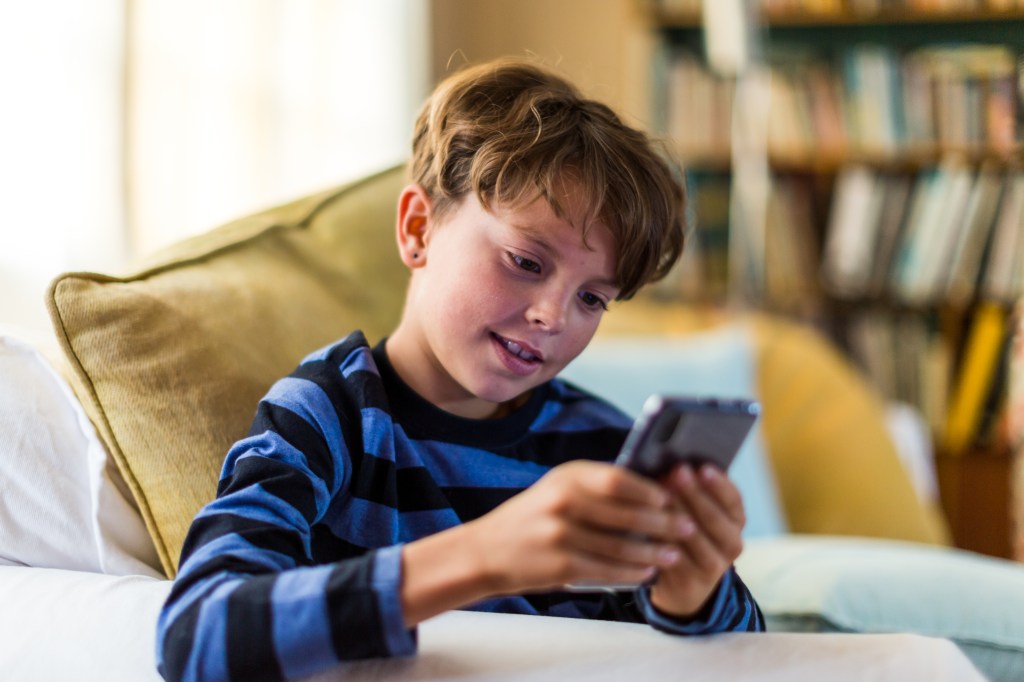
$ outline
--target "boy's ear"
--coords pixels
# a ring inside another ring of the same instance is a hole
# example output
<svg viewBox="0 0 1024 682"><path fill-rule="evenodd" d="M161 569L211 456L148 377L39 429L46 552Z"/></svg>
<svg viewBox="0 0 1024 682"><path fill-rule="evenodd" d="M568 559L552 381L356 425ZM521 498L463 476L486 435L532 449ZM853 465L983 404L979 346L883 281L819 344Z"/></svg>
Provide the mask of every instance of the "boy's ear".
<svg viewBox="0 0 1024 682"><path fill-rule="evenodd" d="M412 184L405 187L400 194L398 204L396 234L400 257L405 265L410 268L420 268L426 261L426 251L427 235L431 222L431 201L425 190L417 184Z"/></svg>

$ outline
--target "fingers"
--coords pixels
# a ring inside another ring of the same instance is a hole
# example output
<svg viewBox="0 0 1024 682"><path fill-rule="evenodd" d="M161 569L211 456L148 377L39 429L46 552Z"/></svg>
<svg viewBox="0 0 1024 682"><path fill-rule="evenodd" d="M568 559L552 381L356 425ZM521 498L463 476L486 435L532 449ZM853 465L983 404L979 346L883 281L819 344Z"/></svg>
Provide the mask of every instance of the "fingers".
<svg viewBox="0 0 1024 682"><path fill-rule="evenodd" d="M563 585L608 585L613 584L636 585L642 584L656 575L658 568L651 566L638 566L611 562L600 557L586 554L576 554L568 557L567 564L563 570L559 572L560 578L555 584L550 586L556 588Z"/></svg>
<svg viewBox="0 0 1024 682"><path fill-rule="evenodd" d="M746 520L741 496L735 485L720 471L707 464L696 471L685 464L673 472L669 483L679 494L679 500L692 516L700 532L694 533L684 541L688 553L699 566L711 570L717 570L723 560L730 564L742 551L741 532Z"/></svg>
<svg viewBox="0 0 1024 682"><path fill-rule="evenodd" d="M547 495L547 507L554 521L545 533L544 546L562 547L567 563L560 569L585 581L623 582L641 582L651 577L657 569L671 566L683 556L678 541L694 531L695 525L687 512L671 502L674 495L662 485L618 467L592 462L577 462L553 469L544 485Z"/></svg>
<svg viewBox="0 0 1024 682"><path fill-rule="evenodd" d="M697 475L705 488L734 522L741 525L745 524L745 514L741 494L734 484L718 469L711 465L705 465L698 470Z"/></svg>
<svg viewBox="0 0 1024 682"><path fill-rule="evenodd" d="M593 495L615 499L623 503L656 508L666 507L671 499L670 495L657 483L624 468L608 464L588 461L575 461L554 469L552 473L575 481Z"/></svg>
<svg viewBox="0 0 1024 682"><path fill-rule="evenodd" d="M566 541L575 551L590 554L601 559L624 565L644 568L653 567L669 567L681 559L681 551L675 543L652 542L649 538L632 534L609 533L590 529L584 526L571 526L566 535Z"/></svg>
<svg viewBox="0 0 1024 682"><path fill-rule="evenodd" d="M678 541L692 531L693 524L688 514L676 505L669 505L672 495L662 485L617 467L589 462L562 467L550 482L550 501L554 511L579 525L602 531L646 536L650 539L667 542Z"/></svg>
<svg viewBox="0 0 1024 682"><path fill-rule="evenodd" d="M597 496L581 495L570 508L566 509L566 516L576 524L581 526L621 535L643 536L655 541L672 542L685 538L693 529L694 525L688 513L677 506L662 508L654 508L622 503Z"/></svg>

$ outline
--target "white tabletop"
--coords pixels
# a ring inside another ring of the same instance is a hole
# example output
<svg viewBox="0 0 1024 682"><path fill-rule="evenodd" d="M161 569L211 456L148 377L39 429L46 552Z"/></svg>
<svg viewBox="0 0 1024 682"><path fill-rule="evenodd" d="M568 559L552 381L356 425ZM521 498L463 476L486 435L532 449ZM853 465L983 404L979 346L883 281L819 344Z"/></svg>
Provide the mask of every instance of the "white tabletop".
<svg viewBox="0 0 1024 682"><path fill-rule="evenodd" d="M581 679L589 682L619 680L750 680L788 682L810 681L883 680L977 681L985 679L951 641L914 635L804 634L731 634L693 638L666 636L644 625L518 615L452 612L424 622L419 629L420 653L407 659L377 660L343 665L340 669L312 678L318 682L333 680L406 680L559 681Z"/></svg>
<svg viewBox="0 0 1024 682"><path fill-rule="evenodd" d="M951 641L914 635L798 634L734 634L694 638L670 637L643 625L532 616L451 612L420 624L418 656L347 664L312 679L318 682L341 681L560 681L568 680L645 682L663 680L771 680L780 682L868 680L970 682L984 679ZM143 577L119 577L79 572L0 566L0 677L4 680L75 680L79 682L157 682L154 641L156 616L172 583Z"/></svg>

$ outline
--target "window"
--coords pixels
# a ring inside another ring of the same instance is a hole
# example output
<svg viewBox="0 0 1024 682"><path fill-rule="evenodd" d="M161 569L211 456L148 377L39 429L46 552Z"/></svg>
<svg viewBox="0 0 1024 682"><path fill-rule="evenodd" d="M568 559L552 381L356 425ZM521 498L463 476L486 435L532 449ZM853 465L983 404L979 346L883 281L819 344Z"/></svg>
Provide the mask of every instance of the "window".
<svg viewBox="0 0 1024 682"><path fill-rule="evenodd" d="M8 102L0 116L0 170L5 186L0 252L0 322L42 329L48 326L42 301L46 283L61 271L80 268L119 271L131 261L183 237L231 219L339 183L405 159L414 115L428 88L426 0L262 0L177 1L145 0L47 0L33 3L7 3L0 10L0 84Z"/></svg>

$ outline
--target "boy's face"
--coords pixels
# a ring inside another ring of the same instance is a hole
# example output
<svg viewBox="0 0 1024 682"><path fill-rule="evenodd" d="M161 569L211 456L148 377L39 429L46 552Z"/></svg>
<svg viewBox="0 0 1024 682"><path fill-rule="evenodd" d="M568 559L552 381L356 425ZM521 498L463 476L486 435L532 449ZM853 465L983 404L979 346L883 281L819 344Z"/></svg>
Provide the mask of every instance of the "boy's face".
<svg viewBox="0 0 1024 682"><path fill-rule="evenodd" d="M438 223L427 222L423 243L413 262L413 275L402 323L388 342L389 355L401 375L417 392L446 411L476 419L496 414L501 406L556 375L586 347L595 332L607 304L620 292L614 283L616 259L614 239L605 224L592 224L584 247L579 229L557 216L543 198L517 209L496 205L489 213L473 195L467 196ZM579 202L564 201L572 216L581 215Z"/></svg>

